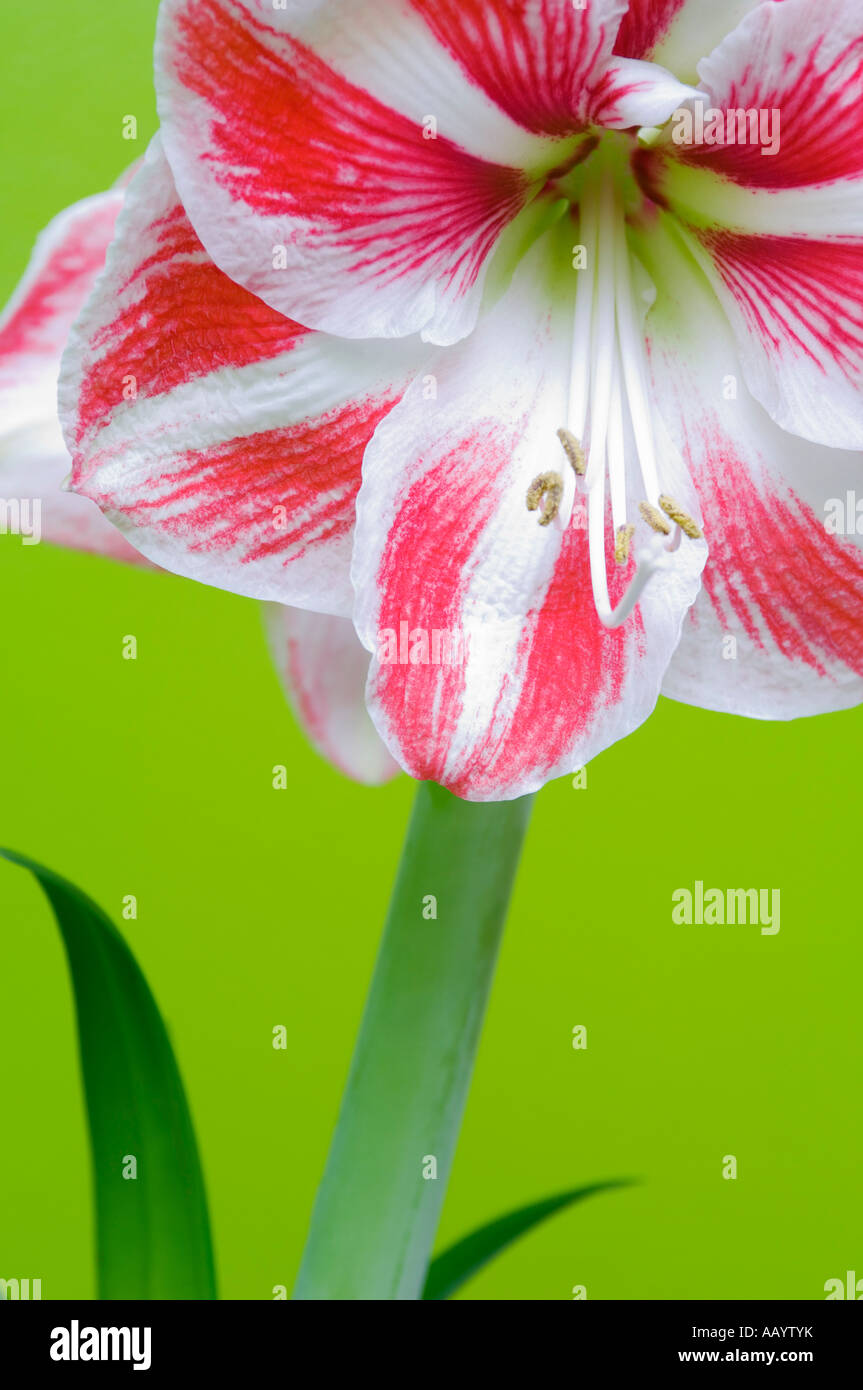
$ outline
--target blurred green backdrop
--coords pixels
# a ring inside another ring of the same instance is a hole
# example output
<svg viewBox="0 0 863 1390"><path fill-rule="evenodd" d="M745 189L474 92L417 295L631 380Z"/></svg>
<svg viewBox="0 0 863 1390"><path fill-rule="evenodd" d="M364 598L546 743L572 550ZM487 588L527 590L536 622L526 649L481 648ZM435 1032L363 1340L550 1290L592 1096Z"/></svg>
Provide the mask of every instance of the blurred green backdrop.
<svg viewBox="0 0 863 1390"><path fill-rule="evenodd" d="M445 1242L508 1208L574 1184L625 1175L642 1179L638 1188L597 1198L544 1226L489 1268L464 1295L476 1299L566 1299L582 1283L589 1299L824 1298L824 1281L863 1267L861 1200L859 789L863 711L785 725L753 724L663 702L647 727L591 764L586 791L561 780L538 796L440 1235ZM40 859L94 895L126 933L166 1017L187 1087L207 1178L222 1296L266 1300L277 1283L291 1286L352 1047L412 795L407 778L379 792L351 786L311 753L286 712L253 603L184 581L0 536L3 619L0 841ZM44 1298L93 1297L92 1228L88 1160L70 993L57 930L32 879L0 864L0 1014L4 1044L0 1162L0 1276L42 1278ZM149 62L157 0L45 0L3 13L2 296L13 290L37 231L64 205L109 185L156 129ZM752 927L674 927L670 892L700 877L707 885L780 887L783 925L773 938ZM289 766L290 790L271 789L273 764ZM125 894L138 895L138 921L119 921ZM120 138L126 114L138 116L138 145ZM120 659L124 634L138 636L138 661ZM287 1026L288 1051L272 1050L273 1025ZM722 1179L724 1155L738 1157L738 1180ZM586 1025L588 1049L572 1050L572 1028Z"/></svg>

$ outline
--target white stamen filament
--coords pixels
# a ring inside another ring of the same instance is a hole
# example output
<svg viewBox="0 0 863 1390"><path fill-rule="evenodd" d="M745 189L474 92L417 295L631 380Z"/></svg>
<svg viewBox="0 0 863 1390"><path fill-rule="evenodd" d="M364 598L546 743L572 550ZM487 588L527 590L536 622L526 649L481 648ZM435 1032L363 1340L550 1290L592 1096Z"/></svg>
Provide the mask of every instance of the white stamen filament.
<svg viewBox="0 0 863 1390"><path fill-rule="evenodd" d="M627 524L627 489L624 419L624 395L636 443L639 467L646 497L655 505L660 494L640 323L634 302L622 202L613 170L606 168L598 182L585 185L580 202L580 238L587 252L587 269L579 273L574 308L572 373L567 426L579 440L588 436L588 461L584 484L587 494L588 540L593 596L598 618L608 628L617 628L628 618L667 551L676 549L680 538L654 535L636 555L636 570L620 602L612 609L609 592L606 558L606 469L608 473L613 532ZM571 501L562 520L567 524L571 511Z"/></svg>
<svg viewBox="0 0 863 1390"><path fill-rule="evenodd" d="M636 317L632 292L631 273L625 235L618 236L616 251L616 304L618 331L628 402L646 497L652 501L656 500L660 490L656 465L652 417L647 393L642 328Z"/></svg>
<svg viewBox="0 0 863 1390"><path fill-rule="evenodd" d="M579 442L584 441L588 411L588 395L590 380L590 352L593 306L593 268L595 264L597 244L597 220L595 198L587 197L582 205L579 236L585 251L587 270L578 272L573 323L572 352L569 390L568 427ZM569 525L577 491L576 477L572 469L566 469L564 475L564 493L559 514L564 529Z"/></svg>
<svg viewBox="0 0 863 1390"><path fill-rule="evenodd" d="M586 258L586 271L579 271L576 286L569 398L569 414L568 425L577 439L583 440L587 420L589 379L589 362L593 309L593 274L597 250L597 211L595 197L585 196L581 203L580 236Z"/></svg>
<svg viewBox="0 0 863 1390"><path fill-rule="evenodd" d="M592 373L590 384L590 444L585 484L589 493L605 470L608 421L616 345L615 310L614 248L617 218L615 214L615 184L607 174L600 183L598 205L598 228L595 270L592 332L590 342L591 350L588 356L588 371Z"/></svg>
<svg viewBox="0 0 863 1390"><path fill-rule="evenodd" d="M616 535L619 528L626 524L626 485L624 432L619 361L615 358L613 366L611 398L610 402L607 444L608 466L613 529Z"/></svg>

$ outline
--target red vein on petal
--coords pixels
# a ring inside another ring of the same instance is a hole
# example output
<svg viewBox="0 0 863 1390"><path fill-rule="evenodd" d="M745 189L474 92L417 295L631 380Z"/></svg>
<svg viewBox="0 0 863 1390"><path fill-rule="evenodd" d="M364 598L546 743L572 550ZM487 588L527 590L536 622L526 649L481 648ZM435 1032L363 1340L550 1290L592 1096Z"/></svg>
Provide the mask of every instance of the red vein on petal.
<svg viewBox="0 0 863 1390"><path fill-rule="evenodd" d="M599 622L593 606L587 533L571 527L565 534L554 575L541 605L527 615L510 684L519 692L515 707L502 726L490 725L489 734L451 789L457 793L492 794L496 789L517 787L528 775L549 775L588 732L603 709L620 702L628 666L643 640L643 622L639 611L620 629L608 630ZM615 566L609 549L611 604L617 604L633 575L634 560L627 567Z"/></svg>
<svg viewBox="0 0 863 1390"><path fill-rule="evenodd" d="M0 331L0 358L30 355L55 358L62 348L72 322L103 264L122 199L118 195L116 199L101 201L71 218L58 244L52 248L33 282Z"/></svg>
<svg viewBox="0 0 863 1390"><path fill-rule="evenodd" d="M528 182L521 172L471 156L440 134L436 140L423 139L423 128L346 80L297 40L229 10L220 0L199 0L179 18L179 42L173 57L179 81L209 104L216 116L209 133L213 148L205 155L219 184L259 214L300 218L307 245L352 250L354 271L367 271L388 283L415 272L438 273L444 285L470 289L500 232L526 201Z"/></svg>
<svg viewBox="0 0 863 1390"><path fill-rule="evenodd" d="M556 0L542 0L532 5L508 3L504 0L409 0L437 39L462 67L468 76L512 119L530 132L554 136L571 135L586 125L590 117L591 76L598 63L610 50L610 34L602 23L591 23L591 0L583 8Z"/></svg>
<svg viewBox="0 0 863 1390"><path fill-rule="evenodd" d="M511 441L487 424L452 449L398 498L396 519L379 563L378 582L381 597L377 630L400 633L401 623L407 621L411 630L419 627L459 635L463 634L463 608L475 568L478 541L498 505L498 481L507 464ZM379 664L374 682L384 715L399 744L401 762L416 778L433 780L449 785L452 744L463 707L467 667L471 655L467 639L462 662L455 664ZM465 463L469 457L476 461L474 468Z"/></svg>
<svg viewBox="0 0 863 1390"><path fill-rule="evenodd" d="M136 397L155 397L221 368L240 367L279 355L293 348L307 330L278 313L220 271L207 256L180 204L144 229L138 239L146 255L118 288L119 313L94 334L88 346L88 363L80 393L77 426L77 440L106 424L115 410L124 403L124 381L134 376Z"/></svg>
<svg viewBox="0 0 863 1390"><path fill-rule="evenodd" d="M790 346L823 369L826 360L832 360L845 374L856 375L863 365L863 244L859 241L815 241L807 238L749 235L713 230L698 232L699 238L713 257L718 270L742 310L751 331L779 351Z"/></svg>
<svg viewBox="0 0 863 1390"><path fill-rule="evenodd" d="M820 58L826 39L822 34L804 56L790 48L784 53L781 76L771 81L759 57L747 61L739 77L729 83L728 90L715 94L704 104L722 110L780 111L780 147L776 155L763 155L760 143L706 144L677 147L678 157L685 163L709 167L745 186L778 189L821 184L842 178L855 178L863 174L863 142L860 137L860 103L863 90L863 35L856 36L825 66Z"/></svg>
<svg viewBox="0 0 863 1390"><path fill-rule="evenodd" d="M800 662L825 675L825 662L840 662L859 675L863 673L863 554L852 542L827 532L823 521L793 491L765 481L758 487L745 463L736 456L732 442L717 428L715 443L696 475L710 551L703 582L720 622L727 625L732 612L753 644L766 651L769 638L787 659Z"/></svg>
<svg viewBox="0 0 863 1390"><path fill-rule="evenodd" d="M686 4L686 0L630 0L630 4L619 29L614 50L617 55L638 59L647 59L666 35L672 24Z"/></svg>
<svg viewBox="0 0 863 1390"><path fill-rule="evenodd" d="M121 512L130 523L185 540L190 551L202 553L238 551L243 564L273 555L283 555L285 564L295 561L309 549L347 534L353 528L364 451L376 427L396 402L397 395L370 398L333 411L319 419L230 440L213 448L181 454L170 472L128 481L133 495L101 485L99 471L106 461L98 456L88 461L89 484L76 468L76 489L95 500L104 510Z"/></svg>

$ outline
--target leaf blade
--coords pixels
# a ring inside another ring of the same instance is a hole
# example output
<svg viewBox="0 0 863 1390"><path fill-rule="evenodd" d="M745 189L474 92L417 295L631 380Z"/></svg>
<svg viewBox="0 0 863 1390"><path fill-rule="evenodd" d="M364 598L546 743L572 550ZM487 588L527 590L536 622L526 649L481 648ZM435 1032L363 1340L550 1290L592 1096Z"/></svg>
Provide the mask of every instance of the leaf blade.
<svg viewBox="0 0 863 1390"><path fill-rule="evenodd" d="M207 1204L196 1141L182 1083L166 1028L143 974L127 944L102 909L72 883L25 856L0 847L0 857L33 873L52 907L62 937L72 980L93 1167L97 1232L98 1295L100 1299L209 1300L217 1297ZM122 1167L131 1156L136 1159L137 1177L124 1179Z"/></svg>
<svg viewBox="0 0 863 1390"><path fill-rule="evenodd" d="M605 1191L632 1186L632 1180L611 1180L569 1190L527 1205L490 1222L460 1240L437 1256L430 1264L422 1296L424 1300L446 1300L489 1262L523 1235L557 1212L591 1196Z"/></svg>

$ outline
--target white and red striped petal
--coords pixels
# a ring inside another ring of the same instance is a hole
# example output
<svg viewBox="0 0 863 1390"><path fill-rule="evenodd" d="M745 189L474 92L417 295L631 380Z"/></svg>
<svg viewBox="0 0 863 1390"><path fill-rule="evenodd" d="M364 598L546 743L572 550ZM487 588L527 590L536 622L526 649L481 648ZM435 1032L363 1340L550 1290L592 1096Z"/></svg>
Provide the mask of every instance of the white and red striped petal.
<svg viewBox="0 0 863 1390"><path fill-rule="evenodd" d="M353 576L357 593L356 628L374 658L369 681L369 710L388 747L413 777L438 781L469 800L506 799L534 790L550 778L572 771L639 724L652 709L687 606L697 591L703 547L693 546L674 575L652 579L636 616L613 632L602 626L594 611L583 499L565 529L560 518L543 528L525 504L529 487L537 472L567 468L555 433L567 416L574 280L568 261L551 252L549 233L522 266L510 290L467 342L442 354L436 366L437 394L432 398L416 383L378 430L366 455L358 515ZM621 567L614 576L612 601L616 601L632 574ZM563 251L573 240L570 227L560 233ZM678 496L685 495L681 481L665 475Z"/></svg>
<svg viewBox="0 0 863 1390"><path fill-rule="evenodd" d="M661 70L610 56L624 0L587 0L583 8L550 0L492 0L454 5L422 0L311 0L276 10L264 0L168 0L162 5L157 50L157 85L165 145L184 204L201 240L219 266L278 310L316 329L348 337L406 336L417 332L436 344L454 343L469 332L476 321L488 259L506 226L535 195L549 170L573 161L579 137L593 120L618 127L665 119L688 92Z"/></svg>
<svg viewBox="0 0 863 1390"><path fill-rule="evenodd" d="M61 405L76 492L93 499L139 550L166 569L242 594L347 614L352 602L348 573L356 493L359 487L363 451L376 426L398 398L421 358L418 343L355 346L311 333L270 308L219 271L202 248L184 212L157 139L130 188L104 274L74 330L61 377Z"/></svg>
<svg viewBox="0 0 863 1390"><path fill-rule="evenodd" d="M863 40L857 0L771 1L754 10L699 68L705 92L701 108L706 122L713 110L724 115L724 135L674 145L670 136L661 151L644 155L641 168L645 187L689 225L694 253L700 258L733 325L748 386L779 426L812 441L843 448L863 448L863 147L860 122Z"/></svg>
<svg viewBox="0 0 863 1390"><path fill-rule="evenodd" d="M696 483L709 551L701 595L690 614L663 689L674 698L713 709L760 718L789 718L849 707L863 701L863 455L814 445L781 431L745 389L734 339L708 286L694 264L657 230L641 246L659 290L648 324L654 391L666 423ZM861 497L858 524L855 492Z"/></svg>
<svg viewBox="0 0 863 1390"><path fill-rule="evenodd" d="M312 327L348 337L404 336L423 330L439 342L453 341L471 329L478 309L484 265L501 232L531 196L531 181L517 168L471 153L451 130L446 86L426 83L425 109L406 114L379 93L406 87L429 54L435 72L440 65L434 40L417 15L408 17L408 32L421 36L420 52L400 44L399 5L365 5L359 20L349 5L329 7L306 38L319 39L324 55L294 35L297 16L251 0L172 0L162 6L157 55L157 84L166 148L185 206L208 251L223 269L280 311ZM349 63L354 49L372 64L372 74L345 75L338 60L347 45ZM389 81L376 80L378 62L390 69Z"/></svg>
<svg viewBox="0 0 863 1390"><path fill-rule="evenodd" d="M627 8L626 0L583 0L583 4L563 4L558 0L408 0L414 11L421 15L437 40L470 79L519 126L536 134L565 140L593 123L622 128L664 121L684 95L682 87L657 67L609 60L616 35Z"/></svg>
<svg viewBox="0 0 863 1390"><path fill-rule="evenodd" d="M40 537L50 542L127 559L141 559L92 504L62 489L71 465L62 437L57 410L57 383L61 355L72 324L85 301L102 266L124 195L113 191L84 200L60 213L39 236L25 275L0 319L0 496L6 502L40 506Z"/></svg>
<svg viewBox="0 0 863 1390"><path fill-rule="evenodd" d="M781 428L814 442L838 448L863 449L863 238L808 239L803 237L754 235L734 231L712 230L696 234L703 262L735 333L742 369L751 391Z"/></svg>
<svg viewBox="0 0 863 1390"><path fill-rule="evenodd" d="M704 166L745 187L756 189L796 190L863 176L860 105L863 90L863 27L858 0L781 0L770 0L751 12L699 66L700 85L705 94L705 104L724 112L735 110L781 113L779 149L765 156L760 143L703 143L680 147L680 157L696 166Z"/></svg>
<svg viewBox="0 0 863 1390"><path fill-rule="evenodd" d="M365 706L365 691L370 659L349 619L276 604L266 604L265 621L273 658L295 716L311 743L324 758L350 778L367 785L380 785L392 779L400 770L377 734Z"/></svg>
<svg viewBox="0 0 863 1390"><path fill-rule="evenodd" d="M761 0L671 0L630 0L615 42L615 53L638 59L650 59L663 65L683 82L698 83L698 63L719 44Z"/></svg>

